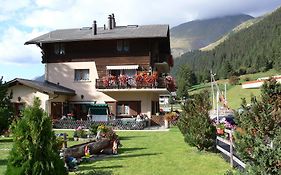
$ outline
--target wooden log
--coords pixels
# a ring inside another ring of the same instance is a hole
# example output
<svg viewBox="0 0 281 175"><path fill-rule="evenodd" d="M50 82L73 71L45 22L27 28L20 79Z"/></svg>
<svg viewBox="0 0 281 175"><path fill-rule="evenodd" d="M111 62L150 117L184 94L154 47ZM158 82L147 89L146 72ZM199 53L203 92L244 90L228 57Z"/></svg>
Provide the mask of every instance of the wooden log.
<svg viewBox="0 0 281 175"><path fill-rule="evenodd" d="M96 141L89 142L77 145L72 146L66 149L64 153L64 156L67 157L71 157L80 158L84 156L85 156L85 148L88 144L88 147L91 155L92 154L97 154L101 152L101 150L102 150L110 145L110 140L108 139L103 138L103 139Z"/></svg>

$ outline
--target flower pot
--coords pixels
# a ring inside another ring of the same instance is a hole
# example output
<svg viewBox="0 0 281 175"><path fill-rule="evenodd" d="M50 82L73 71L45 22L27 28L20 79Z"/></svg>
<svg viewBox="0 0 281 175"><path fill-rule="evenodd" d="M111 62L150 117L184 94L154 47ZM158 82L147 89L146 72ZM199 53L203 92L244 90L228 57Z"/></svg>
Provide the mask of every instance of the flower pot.
<svg viewBox="0 0 281 175"><path fill-rule="evenodd" d="M224 129L218 128L217 129L217 134L219 135L223 135L224 133Z"/></svg>

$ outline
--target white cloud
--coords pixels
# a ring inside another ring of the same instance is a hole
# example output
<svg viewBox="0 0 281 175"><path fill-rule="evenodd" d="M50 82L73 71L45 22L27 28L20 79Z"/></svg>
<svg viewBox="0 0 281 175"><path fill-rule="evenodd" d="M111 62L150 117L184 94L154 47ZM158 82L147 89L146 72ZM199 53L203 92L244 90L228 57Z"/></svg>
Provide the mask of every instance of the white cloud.
<svg viewBox="0 0 281 175"><path fill-rule="evenodd" d="M0 0L0 22L8 20L15 16L16 11L20 10L29 6L31 2L30 0L12 0L14 1L8 0Z"/></svg>
<svg viewBox="0 0 281 175"><path fill-rule="evenodd" d="M14 27L10 27L4 32L2 37L0 41L0 60L1 64L9 64L13 63L24 64L28 64L39 63L41 59L41 56L40 49L37 48L24 45L24 42L41 34L43 33L35 30L30 33L25 32L18 29Z"/></svg>
<svg viewBox="0 0 281 175"><path fill-rule="evenodd" d="M98 26L102 26L107 23L108 14L115 13L117 25L140 24L170 24L171 27L194 19L212 17L229 14L246 13L257 15L273 9L281 4L281 0L259 0L259 3L255 0L212 0L200 0L196 1L190 0L141 0L62 0L12 0L0 0L0 26L3 20L9 21L8 28L1 32L0 41L0 61L7 63L16 62L21 63L36 62L40 62L41 58L40 50L33 45L29 46L23 46L24 42L42 34L42 29L46 32L60 28L70 28L87 26L91 26L93 20L97 20ZM33 32L27 32L27 29Z"/></svg>

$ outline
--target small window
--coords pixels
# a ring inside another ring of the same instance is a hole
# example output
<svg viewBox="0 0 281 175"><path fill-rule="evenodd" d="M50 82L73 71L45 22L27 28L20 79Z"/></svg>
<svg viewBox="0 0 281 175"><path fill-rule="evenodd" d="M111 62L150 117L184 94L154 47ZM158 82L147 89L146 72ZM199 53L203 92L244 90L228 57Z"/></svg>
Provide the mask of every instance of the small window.
<svg viewBox="0 0 281 175"><path fill-rule="evenodd" d="M129 115L129 113L130 109L128 104L118 104L117 107L117 114L120 115Z"/></svg>
<svg viewBox="0 0 281 175"><path fill-rule="evenodd" d="M122 40L118 40L117 43L117 50L118 52L122 52L123 48L123 41Z"/></svg>
<svg viewBox="0 0 281 175"><path fill-rule="evenodd" d="M88 81L89 79L89 69L75 69L75 81Z"/></svg>
<svg viewBox="0 0 281 175"><path fill-rule="evenodd" d="M65 55L65 49L64 44L60 43L56 43L54 46L54 53L57 55Z"/></svg>
<svg viewBox="0 0 281 175"><path fill-rule="evenodd" d="M129 42L128 40L118 40L117 43L117 51L120 52L129 52L130 49Z"/></svg>

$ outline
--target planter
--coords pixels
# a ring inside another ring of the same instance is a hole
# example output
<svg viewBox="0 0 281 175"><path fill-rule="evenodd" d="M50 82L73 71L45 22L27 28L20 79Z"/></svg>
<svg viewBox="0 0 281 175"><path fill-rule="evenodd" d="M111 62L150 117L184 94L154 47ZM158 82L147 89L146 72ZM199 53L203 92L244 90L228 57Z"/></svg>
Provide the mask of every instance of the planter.
<svg viewBox="0 0 281 175"><path fill-rule="evenodd" d="M224 129L218 128L217 129L217 134L219 135L223 135L224 133Z"/></svg>

